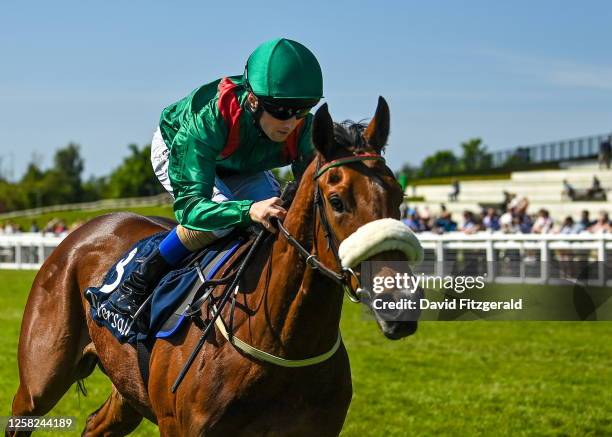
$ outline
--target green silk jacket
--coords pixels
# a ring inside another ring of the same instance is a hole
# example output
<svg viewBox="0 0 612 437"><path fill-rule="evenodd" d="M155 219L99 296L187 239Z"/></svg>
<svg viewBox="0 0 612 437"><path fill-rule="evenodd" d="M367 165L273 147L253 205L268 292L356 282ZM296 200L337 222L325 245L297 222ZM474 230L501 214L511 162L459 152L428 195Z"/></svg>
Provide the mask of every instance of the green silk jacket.
<svg viewBox="0 0 612 437"><path fill-rule="evenodd" d="M186 97L164 109L160 121L161 134L170 150L168 173L174 196L174 212L179 223L190 229L204 231L218 230L236 226L248 226L251 222L249 210L254 200L240 200L218 203L211 200L216 174L249 174L280 167L290 164L296 177L303 172L315 152L311 141L312 113L303 119L284 143L272 142L258 128L252 113L243 107L248 95L240 75L221 79L202 86Z"/></svg>

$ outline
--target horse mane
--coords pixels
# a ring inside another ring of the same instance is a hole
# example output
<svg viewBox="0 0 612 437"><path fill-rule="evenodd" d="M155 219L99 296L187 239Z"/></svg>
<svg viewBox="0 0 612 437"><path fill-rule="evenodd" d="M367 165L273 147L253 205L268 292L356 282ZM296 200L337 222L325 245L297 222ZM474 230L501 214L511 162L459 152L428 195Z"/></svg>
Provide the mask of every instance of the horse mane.
<svg viewBox="0 0 612 437"><path fill-rule="evenodd" d="M345 120L339 123L334 123L334 139L337 145L353 153L357 153L365 151L368 145L363 135L368 125L365 121L355 122L351 120Z"/></svg>

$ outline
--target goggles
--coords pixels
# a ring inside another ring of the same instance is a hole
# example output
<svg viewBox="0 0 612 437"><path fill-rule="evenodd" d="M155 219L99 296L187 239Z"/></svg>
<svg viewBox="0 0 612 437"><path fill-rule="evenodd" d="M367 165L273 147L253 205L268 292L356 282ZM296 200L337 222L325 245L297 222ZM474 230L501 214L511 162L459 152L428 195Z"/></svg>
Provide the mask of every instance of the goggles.
<svg viewBox="0 0 612 437"><path fill-rule="evenodd" d="M295 116L297 120L304 118L309 114L311 110L314 105L310 106L298 107L293 107L280 105L260 98L259 101L265 111L269 113L273 117L279 120L288 120Z"/></svg>

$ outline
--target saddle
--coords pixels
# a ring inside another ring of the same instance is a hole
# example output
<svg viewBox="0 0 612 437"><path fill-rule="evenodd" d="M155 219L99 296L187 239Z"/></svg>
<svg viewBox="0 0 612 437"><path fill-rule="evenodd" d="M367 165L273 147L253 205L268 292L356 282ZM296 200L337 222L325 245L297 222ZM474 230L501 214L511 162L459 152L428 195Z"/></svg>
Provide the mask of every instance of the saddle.
<svg viewBox="0 0 612 437"><path fill-rule="evenodd" d="M178 267L165 275L159 282L146 302L135 320L121 314L115 313L106 303L111 294L117 290L121 284L138 265L138 261L156 248L169 232L161 232L137 242L109 271L100 287L89 287L84 294L90 304L92 318L98 325L106 327L121 342L134 344L138 341L144 341L150 338L167 338L177 333L184 324L186 311L193 311L195 305L205 293L211 295L214 288L224 282L212 280L216 275L228 276L236 263L253 240L248 233L232 233L191 256ZM230 264L227 263L233 257L235 261Z"/></svg>

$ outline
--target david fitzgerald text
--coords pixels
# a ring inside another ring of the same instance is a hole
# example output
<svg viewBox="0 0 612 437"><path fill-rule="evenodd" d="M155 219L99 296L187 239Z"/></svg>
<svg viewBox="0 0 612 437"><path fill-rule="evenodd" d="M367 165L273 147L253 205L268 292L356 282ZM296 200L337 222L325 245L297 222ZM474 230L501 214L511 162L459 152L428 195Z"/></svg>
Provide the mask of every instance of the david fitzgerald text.
<svg viewBox="0 0 612 437"><path fill-rule="evenodd" d="M407 298L403 298L396 300L384 300L381 298L375 298L372 303L375 310L471 310L487 312L494 310L523 310L523 299L514 299L499 301L483 301L464 298L458 299L445 299L442 301L431 300L423 298L416 300L412 300Z"/></svg>

